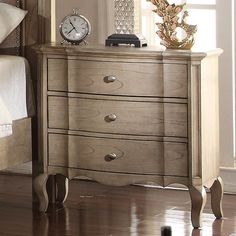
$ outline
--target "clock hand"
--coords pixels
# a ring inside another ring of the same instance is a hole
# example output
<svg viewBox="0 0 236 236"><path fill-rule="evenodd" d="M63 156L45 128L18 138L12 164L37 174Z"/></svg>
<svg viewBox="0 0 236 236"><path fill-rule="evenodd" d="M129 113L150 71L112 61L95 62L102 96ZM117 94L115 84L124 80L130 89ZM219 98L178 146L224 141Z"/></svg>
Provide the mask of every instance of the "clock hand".
<svg viewBox="0 0 236 236"><path fill-rule="evenodd" d="M75 28L73 24L69 18L69 22L73 28Z"/></svg>
<svg viewBox="0 0 236 236"><path fill-rule="evenodd" d="M75 31L78 33L78 32L74 25L73 24L69 18L69 22Z"/></svg>
<svg viewBox="0 0 236 236"><path fill-rule="evenodd" d="M66 34L68 35L75 29L73 28Z"/></svg>

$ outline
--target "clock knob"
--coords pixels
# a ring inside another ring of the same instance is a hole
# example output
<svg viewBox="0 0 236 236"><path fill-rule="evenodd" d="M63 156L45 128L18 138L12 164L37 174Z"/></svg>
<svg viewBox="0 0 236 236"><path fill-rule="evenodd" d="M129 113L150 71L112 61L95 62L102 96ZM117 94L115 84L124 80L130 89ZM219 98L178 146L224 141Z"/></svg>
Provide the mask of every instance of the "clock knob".
<svg viewBox="0 0 236 236"><path fill-rule="evenodd" d="M113 75L108 75L110 76L105 76L104 78L104 82L109 83L115 82L117 78Z"/></svg>

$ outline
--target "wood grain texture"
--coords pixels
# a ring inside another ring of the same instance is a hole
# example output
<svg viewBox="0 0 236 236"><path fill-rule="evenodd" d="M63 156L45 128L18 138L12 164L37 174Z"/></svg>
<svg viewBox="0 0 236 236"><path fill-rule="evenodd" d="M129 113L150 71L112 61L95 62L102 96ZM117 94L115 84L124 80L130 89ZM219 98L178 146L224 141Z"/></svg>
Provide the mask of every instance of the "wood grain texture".
<svg viewBox="0 0 236 236"><path fill-rule="evenodd" d="M152 63L117 62L106 62L83 60L49 59L48 66L48 89L53 90L75 92L98 94L129 95L127 96L143 96L166 97L176 97L187 98L187 80L186 65L167 65L163 66L162 62ZM105 76L115 75L116 79L114 82L107 83L104 80ZM172 70L168 70L170 66ZM163 81L163 73L165 78Z"/></svg>
<svg viewBox="0 0 236 236"><path fill-rule="evenodd" d="M187 98L188 96L188 72L187 74L188 69L187 65L179 64L164 63L163 67L164 95L164 97L170 97ZM181 63L181 62L182 61L178 62Z"/></svg>
<svg viewBox="0 0 236 236"><path fill-rule="evenodd" d="M206 53L198 52L169 50L163 51L154 50L148 47L135 50L127 47L113 47L93 46L77 47L53 45L41 45L36 50L41 55L42 65L40 99L40 135L42 143L42 160L45 172L53 175L61 174L71 179L77 176L84 176L108 185L123 186L128 184L145 183L155 183L164 186L174 183L183 184L189 188L192 202L192 223L195 228L200 227L201 216L205 201L205 194L203 186L209 187L218 176L217 156L216 143L218 129L213 132L215 125L211 124L209 133L207 127L210 121L210 115L218 116L216 105L217 101L216 84L210 90L210 86L217 78L217 62L221 49ZM219 208L220 201L215 200L214 211ZM208 88L212 98L207 101ZM216 187L216 192L220 195L220 188ZM211 139L211 133L216 134L215 138ZM207 171L212 161L212 170ZM212 123L218 123L215 117Z"/></svg>
<svg viewBox="0 0 236 236"><path fill-rule="evenodd" d="M90 131L96 132L132 134L168 136L187 137L187 104L153 103L135 102L117 101L86 99L55 97L48 97L49 117L49 128L53 128ZM115 121L109 121L106 117L113 113L117 117Z"/></svg>
<svg viewBox="0 0 236 236"><path fill-rule="evenodd" d="M143 141L111 139L97 138L78 136L70 136L53 134L49 134L49 165L62 166L76 168L95 170L99 171L129 173L169 175L187 176L187 145L183 143L167 143L151 141ZM111 161L106 161L105 156L111 153L115 153L119 159Z"/></svg>

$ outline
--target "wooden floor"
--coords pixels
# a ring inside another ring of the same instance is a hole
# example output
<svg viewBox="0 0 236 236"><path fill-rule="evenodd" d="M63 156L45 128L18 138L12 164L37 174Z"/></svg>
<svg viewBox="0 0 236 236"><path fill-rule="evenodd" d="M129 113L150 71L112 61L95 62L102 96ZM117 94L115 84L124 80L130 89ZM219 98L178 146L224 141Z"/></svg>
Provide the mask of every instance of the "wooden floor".
<svg viewBox="0 0 236 236"><path fill-rule="evenodd" d="M31 178L26 176L14 176L0 175L0 236L67 236L155 236L160 235L160 228L164 225L168 225L172 227L174 236L195 235L207 236L214 235L236 236L236 196L232 195L224 195L223 207L225 215L224 220L215 220L211 212L209 202L209 194L206 207L203 216L203 230L193 230L190 221L190 199L187 191L164 190L134 186L124 187L110 187L91 182L81 181L76 180L70 182L70 189L68 199L64 207L52 210L47 214L43 214L33 213L31 201Z"/></svg>

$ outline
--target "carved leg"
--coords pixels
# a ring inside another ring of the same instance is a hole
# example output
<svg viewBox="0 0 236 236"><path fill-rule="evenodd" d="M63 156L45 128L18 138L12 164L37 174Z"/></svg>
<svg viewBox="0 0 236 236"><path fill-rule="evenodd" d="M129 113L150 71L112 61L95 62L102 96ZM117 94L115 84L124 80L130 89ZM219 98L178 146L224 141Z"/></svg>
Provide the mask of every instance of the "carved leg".
<svg viewBox="0 0 236 236"><path fill-rule="evenodd" d="M46 187L47 187L47 191L48 195L49 203L55 204L56 202L56 196L57 192L56 185L56 175L50 175L48 179Z"/></svg>
<svg viewBox="0 0 236 236"><path fill-rule="evenodd" d="M193 187L192 185L189 189L191 200L192 207L191 212L191 216L192 224L194 228L198 228L201 227L201 220L202 212L206 203L206 197L207 199L206 192L203 186Z"/></svg>
<svg viewBox="0 0 236 236"><path fill-rule="evenodd" d="M211 191L211 202L212 210L216 218L219 219L223 217L222 203L223 195L223 182L221 178L222 177L218 177L215 181L210 189Z"/></svg>
<svg viewBox="0 0 236 236"><path fill-rule="evenodd" d="M68 178L67 178L64 176L60 174L57 174L56 177L56 182L58 191L57 194L57 202L62 203L64 203L68 195Z"/></svg>
<svg viewBox="0 0 236 236"><path fill-rule="evenodd" d="M48 207L48 203L49 203L47 191L46 186L47 181L48 177L48 175L46 174L42 174L38 176L34 179L34 180L33 184L36 195L37 194L39 201L39 211L43 212L47 212L46 211Z"/></svg>

